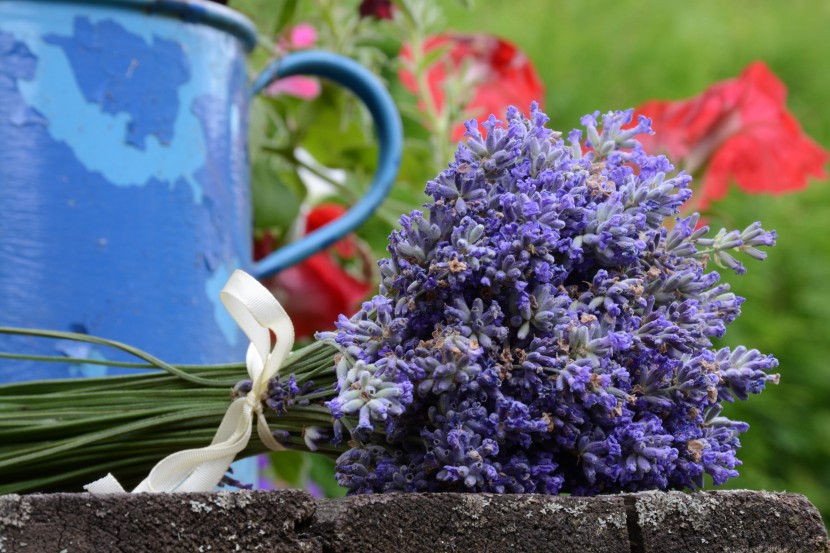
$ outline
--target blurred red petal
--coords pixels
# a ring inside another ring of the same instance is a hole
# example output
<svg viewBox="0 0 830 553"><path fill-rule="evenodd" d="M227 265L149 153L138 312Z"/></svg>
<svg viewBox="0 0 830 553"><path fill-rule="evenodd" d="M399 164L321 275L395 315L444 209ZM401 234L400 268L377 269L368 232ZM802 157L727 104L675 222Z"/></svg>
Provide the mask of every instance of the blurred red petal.
<svg viewBox="0 0 830 553"><path fill-rule="evenodd" d="M275 249L277 242L275 237L271 231L264 231L259 238L255 239L253 249L253 258L255 262L265 257Z"/></svg>
<svg viewBox="0 0 830 553"><path fill-rule="evenodd" d="M350 315L358 309L361 302L371 290L372 282L356 279L335 262L328 252L319 252L297 265L289 268L263 282L275 295L291 317L298 338L311 337L315 332L334 328L334 323L340 314Z"/></svg>
<svg viewBox="0 0 830 553"><path fill-rule="evenodd" d="M300 263L262 281L280 301L293 321L297 338L311 337L316 331L332 329L339 314L352 315L359 307L361 302L371 291L373 284L368 274L362 280L347 272L331 254L334 250L343 259L352 259L361 254L352 234L335 243L330 249L317 253ZM342 206L335 204L323 204L312 209L306 217L306 234L314 231L341 216L347 210ZM274 249L274 238L266 232L254 245L255 257L259 259ZM364 258L364 267L368 260Z"/></svg>
<svg viewBox="0 0 830 553"><path fill-rule="evenodd" d="M337 204L320 204L311 210L306 217L306 233L312 232L345 214L347 210L344 206Z"/></svg>
<svg viewBox="0 0 830 553"><path fill-rule="evenodd" d="M361 17L374 17L378 19L393 19L393 5L391 0L363 0L359 7L359 13Z"/></svg>
<svg viewBox="0 0 830 553"><path fill-rule="evenodd" d="M447 76L447 70L453 72L453 77L469 79L474 88L472 98L464 108L480 121L486 120L491 113L502 117L510 104L524 110L534 101L541 103L544 95L544 89L536 71L529 59L517 46L495 36L482 34L453 34L433 36L425 42L424 49L427 54L440 47L450 48L442 60L438 60L426 74L431 98L439 110L443 107L444 97L443 90ZM416 94L418 89L414 76L403 69L399 74L402 84ZM452 137L457 140L463 136L465 129L462 124L453 129ZM400 54L403 59L412 61L412 51L405 45ZM465 75L459 73L466 69Z"/></svg>
<svg viewBox="0 0 830 553"><path fill-rule="evenodd" d="M805 134L798 123L786 108L786 87L763 62L755 62L748 66L739 77L714 84L697 97L674 102L650 101L640 106L636 112L652 118L655 135L642 139L646 151L667 153L673 161L693 171L706 166L700 201L702 207L726 194L731 180L748 193L783 193L804 188L810 177L825 178L828 154Z"/></svg>
<svg viewBox="0 0 830 553"><path fill-rule="evenodd" d="M306 222L305 235L313 232L346 213L347 209L343 206L338 204L320 204L312 209L308 214L306 218ZM356 244L352 235L348 235L335 243L333 246L339 255L344 258L352 258L356 253Z"/></svg>

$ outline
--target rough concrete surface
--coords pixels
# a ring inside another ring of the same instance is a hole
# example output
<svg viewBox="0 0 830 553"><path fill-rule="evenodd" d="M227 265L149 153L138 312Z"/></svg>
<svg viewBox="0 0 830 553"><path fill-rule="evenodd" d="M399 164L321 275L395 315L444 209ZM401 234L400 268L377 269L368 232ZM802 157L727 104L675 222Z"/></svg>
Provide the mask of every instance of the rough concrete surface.
<svg viewBox="0 0 830 553"><path fill-rule="evenodd" d="M129 494L107 495L72 494L0 496L0 553L153 552L295 551L323 553L385 551L400 553L429 551L482 552L603 552L640 553L663 552L830 552L827 534L817 510L804 497L795 494L742 491L683 493L652 492L590 498L530 495L412 494L364 496L317 501L302 491L240 492L187 494Z"/></svg>
<svg viewBox="0 0 830 553"><path fill-rule="evenodd" d="M587 498L529 495L453 494L422 494L416 498L408 494L364 495L335 500L321 501L311 529L323 539L325 551L338 552L366 551L391 552L413 551L504 552L591 552L629 553L625 506L621 496L606 496Z"/></svg>
<svg viewBox="0 0 830 553"><path fill-rule="evenodd" d="M692 551L755 552L829 552L826 530L818 511L804 496L795 494L746 491L719 491L688 494L680 492L647 492L625 496L630 516L636 521L632 539L632 552L688 552Z"/></svg>
<svg viewBox="0 0 830 553"><path fill-rule="evenodd" d="M314 499L307 493L295 490L279 492L229 492L173 494L124 494L96 495L84 494L14 495L0 496L0 553L153 552L197 552L264 551L268 552L321 551L319 545L299 538L296 532L296 524L309 519L315 511Z"/></svg>

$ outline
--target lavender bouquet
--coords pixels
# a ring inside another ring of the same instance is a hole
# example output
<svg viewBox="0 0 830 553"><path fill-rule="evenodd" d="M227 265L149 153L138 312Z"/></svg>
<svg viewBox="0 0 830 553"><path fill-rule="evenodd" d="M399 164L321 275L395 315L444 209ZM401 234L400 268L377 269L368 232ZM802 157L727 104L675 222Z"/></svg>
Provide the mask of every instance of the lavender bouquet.
<svg viewBox="0 0 830 553"><path fill-rule="evenodd" d="M337 458L337 481L352 493L441 491L592 494L655 489L701 488L707 473L717 485L737 475L739 437L748 425L722 417L722 403L746 399L777 379L775 358L744 347L714 349L713 342L739 314L741 301L707 264L744 273L737 252L759 260L767 256L757 248L775 244L775 234L754 223L742 232L722 230L709 239L697 215L677 220L680 206L690 198L689 175L675 175L666 157L646 155L635 136L651 132L648 118L630 127L632 110L585 116L587 154L583 152L581 131L573 131L566 137L545 127L549 119L533 105L529 117L509 108L506 125L491 116L482 135L473 120L450 166L427 185L427 212L415 211L401 218L401 229L389 237L389 257L380 261L381 291L350 319L341 315L335 332L318 334L318 342L291 354L282 374L273 379L263 400L273 434L287 446L320 451ZM33 384L0 386L0 437L5 445L0 448L0 472L30 486L2 486L0 491L63 487L96 471L122 471L125 479L147 471L153 459L203 439L215 426L227 399L228 366L212 381L210 369L181 367L167 373L66 383L48 399ZM123 433L117 415L110 428L64 419L54 428L58 396L69 402L79 389L96 405L131 402L129 378L154 397L154 415L138 416ZM185 407L152 392L172 386L193 391ZM25 426L15 426L14 409L45 405L39 417L29 415ZM50 469L73 478L27 479L28 473ZM169 411L177 413L169 425L148 424ZM249 393L250 381L236 383L232 395ZM56 443L36 442L38 433L60 438ZM251 444L245 453L264 452L264 446Z"/></svg>

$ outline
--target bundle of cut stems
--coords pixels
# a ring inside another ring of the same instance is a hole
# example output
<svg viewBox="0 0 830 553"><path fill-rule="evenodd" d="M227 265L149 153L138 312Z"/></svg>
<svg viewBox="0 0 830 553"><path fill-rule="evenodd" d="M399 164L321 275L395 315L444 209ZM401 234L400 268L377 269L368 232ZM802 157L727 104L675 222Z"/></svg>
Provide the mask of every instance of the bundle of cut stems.
<svg viewBox="0 0 830 553"><path fill-rule="evenodd" d="M171 365L128 345L82 334L0 327L0 333L15 334L82 341L116 348L142 359L142 363L134 363L0 353L0 359L107 365L145 370L135 375L80 379L30 381L0 385L0 494L34 492L81 491L83 485L112 472L128 489L141 481L159 460L177 451L209 445L234 395L234 386L247 378L245 364L203 365ZM293 352L283 365L279 377L282 382L293 375L299 388L313 390L296 396L279 415L266 409L269 426L286 448L306 450L310 448L335 458L349 446L333 447L326 440L314 443L304 438L305 430L311 427L331 428L332 415L322 403L335 395L334 357L338 351L331 343L320 341ZM242 458L268 451L255 437L238 457ZM312 380L313 386L302 386Z"/></svg>

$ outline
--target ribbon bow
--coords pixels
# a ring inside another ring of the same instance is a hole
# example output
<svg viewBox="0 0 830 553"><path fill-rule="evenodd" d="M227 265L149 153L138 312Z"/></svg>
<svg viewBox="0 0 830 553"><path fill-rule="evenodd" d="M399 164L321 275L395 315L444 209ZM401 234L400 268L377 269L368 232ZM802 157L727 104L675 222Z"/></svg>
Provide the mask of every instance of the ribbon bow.
<svg viewBox="0 0 830 553"><path fill-rule="evenodd" d="M267 390L269 380L276 375L293 347L294 328L285 310L266 288L244 271L236 270L219 294L223 304L251 341L246 357L247 368L253 387L245 397L238 398L230 405L210 445L204 448L179 451L161 460L132 492L187 492L210 491L218 484L237 454L245 448L252 434L253 416L257 416L257 430L260 440L271 450L284 449L276 440L270 430L262 410L262 399ZM85 486L90 493L125 493L124 489L113 475L109 475ZM270 330L277 336L276 345L272 351Z"/></svg>

